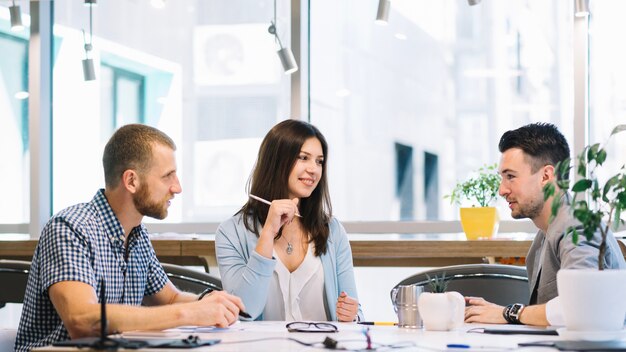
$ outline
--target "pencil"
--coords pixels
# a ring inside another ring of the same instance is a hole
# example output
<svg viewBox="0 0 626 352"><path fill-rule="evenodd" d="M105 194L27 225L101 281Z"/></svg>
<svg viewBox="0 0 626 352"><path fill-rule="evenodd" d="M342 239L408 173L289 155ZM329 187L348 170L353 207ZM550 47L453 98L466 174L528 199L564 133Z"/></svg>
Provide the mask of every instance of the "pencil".
<svg viewBox="0 0 626 352"><path fill-rule="evenodd" d="M271 205L271 202L267 200L260 197L256 196L252 194L249 194L249 197L256 200L266 204ZM302 216L298 213L296 211L295 216L302 218Z"/></svg>
<svg viewBox="0 0 626 352"><path fill-rule="evenodd" d="M398 324L394 322L382 322L368 321L364 321L362 322L357 322L357 324L366 325L386 326L394 326Z"/></svg>

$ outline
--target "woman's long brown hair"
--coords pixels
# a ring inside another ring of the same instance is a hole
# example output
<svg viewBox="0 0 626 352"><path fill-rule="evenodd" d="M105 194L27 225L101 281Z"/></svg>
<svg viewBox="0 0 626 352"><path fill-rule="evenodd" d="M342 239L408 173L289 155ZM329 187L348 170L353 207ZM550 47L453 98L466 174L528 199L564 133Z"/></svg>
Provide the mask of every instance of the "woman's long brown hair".
<svg viewBox="0 0 626 352"><path fill-rule="evenodd" d="M329 222L332 215L332 209L328 190L327 173L328 148L325 138L316 127L306 122L297 120L285 120L272 128L265 137L260 147L256 163L248 183L249 193L271 201L277 199L287 199L289 195L288 183L289 177L304 144L309 138L317 138L321 144L324 157L322 165L322 174L317 186L309 197L300 199L299 206L299 211L302 216L299 220L304 228L311 236L309 240L315 244L315 256L326 253L329 233ZM236 214L243 214L244 226L259 237L260 231L259 224L264 224L268 215L269 205L250 199ZM282 230L276 235L276 239L282 235Z"/></svg>

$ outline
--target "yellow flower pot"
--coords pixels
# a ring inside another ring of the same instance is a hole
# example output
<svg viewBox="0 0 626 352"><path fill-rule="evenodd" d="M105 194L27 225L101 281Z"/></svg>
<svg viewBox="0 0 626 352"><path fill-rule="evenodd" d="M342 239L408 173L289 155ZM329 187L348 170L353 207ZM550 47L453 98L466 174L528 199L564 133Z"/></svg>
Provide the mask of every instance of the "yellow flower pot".
<svg viewBox="0 0 626 352"><path fill-rule="evenodd" d="M462 227L468 240L489 239L496 233L498 229L499 219L496 207L473 207L471 208L460 208L460 215Z"/></svg>

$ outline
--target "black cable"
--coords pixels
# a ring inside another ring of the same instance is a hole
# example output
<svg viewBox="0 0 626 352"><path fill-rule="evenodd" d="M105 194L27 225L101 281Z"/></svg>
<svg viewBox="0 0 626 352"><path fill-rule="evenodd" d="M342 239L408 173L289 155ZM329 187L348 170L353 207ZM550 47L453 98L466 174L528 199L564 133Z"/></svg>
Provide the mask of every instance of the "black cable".
<svg viewBox="0 0 626 352"><path fill-rule="evenodd" d="M333 349L352 352L367 351L382 351L388 349L399 349L413 347L417 347L414 343L409 341L405 342L400 342L393 344L375 344L376 346L370 349L363 348L355 349L350 349L339 347L329 347L332 346L337 346L338 343L353 342L364 342L360 339L344 340L335 340L327 338L324 342L314 342L310 343L289 337L270 337L264 338L236 341L221 342L220 344L231 344L250 343L262 341L279 340L287 340L295 342L304 346L322 349ZM418 346L422 348L430 349L426 347ZM431 350L441 351L437 349L433 349ZM334 341L334 345L330 342Z"/></svg>

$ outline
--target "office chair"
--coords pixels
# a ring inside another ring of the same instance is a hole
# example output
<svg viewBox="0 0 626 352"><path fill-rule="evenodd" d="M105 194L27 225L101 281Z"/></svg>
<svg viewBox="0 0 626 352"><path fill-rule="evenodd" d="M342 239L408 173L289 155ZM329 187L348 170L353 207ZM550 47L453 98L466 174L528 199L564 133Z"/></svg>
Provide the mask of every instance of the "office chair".
<svg viewBox="0 0 626 352"><path fill-rule="evenodd" d="M7 260L0 260L0 281L2 288L0 291L0 308L2 308L8 303L23 303L31 264L29 261ZM0 352L5 352L12 351L17 333L17 327L14 328L0 329Z"/></svg>
<svg viewBox="0 0 626 352"><path fill-rule="evenodd" d="M456 291L465 296L483 297L490 302L502 305L507 305L513 303L529 303L530 293L526 268L517 266L494 264L464 264L437 268L416 274L401 281L395 286L416 284L424 287L424 292L431 292L429 283L436 276L440 276L445 273L446 278L451 278L448 284L447 291ZM427 274L432 279L428 279Z"/></svg>
<svg viewBox="0 0 626 352"><path fill-rule="evenodd" d="M8 260L0 260L0 282L3 288L0 291L0 308L4 307L8 303L23 303L29 271L32 264L28 261Z"/></svg>
<svg viewBox="0 0 626 352"><path fill-rule="evenodd" d="M183 291L199 294L208 288L221 291L222 289L222 284L220 279L204 272L196 271L186 267L167 263L161 263L170 281L179 289Z"/></svg>

